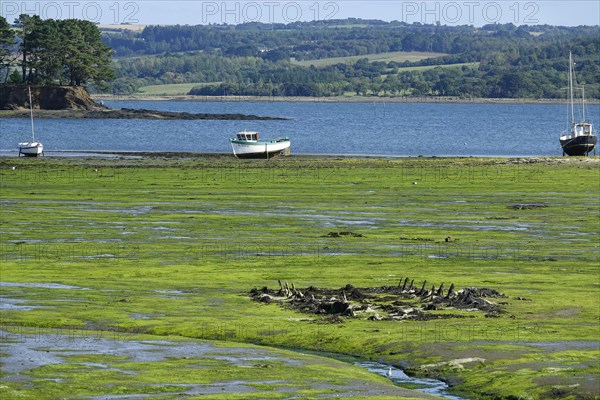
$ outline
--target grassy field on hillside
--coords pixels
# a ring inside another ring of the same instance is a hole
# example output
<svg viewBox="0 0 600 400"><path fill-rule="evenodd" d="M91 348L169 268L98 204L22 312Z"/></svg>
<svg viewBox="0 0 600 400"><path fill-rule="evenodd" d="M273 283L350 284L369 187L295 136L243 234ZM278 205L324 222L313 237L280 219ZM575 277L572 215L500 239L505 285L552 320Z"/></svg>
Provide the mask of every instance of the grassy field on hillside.
<svg viewBox="0 0 600 400"><path fill-rule="evenodd" d="M326 58L314 60L307 60L297 61L292 59L293 64L304 66L306 67L312 65L318 67L322 67L339 63L346 64L353 64L358 60L366 58L371 62L378 61L387 63L393 61L399 62L410 61L419 61L423 59L430 58L441 57L447 55L443 53L425 52L405 52L400 51L396 52L391 52L370 54L355 56Z"/></svg>
<svg viewBox="0 0 600 400"><path fill-rule="evenodd" d="M138 93L144 95L154 96L167 95L187 95L192 88L200 86L207 85L219 84L221 82L213 82L209 83L192 83L174 84L154 85L144 86L139 88Z"/></svg>
<svg viewBox="0 0 600 400"><path fill-rule="evenodd" d="M435 65L426 66L406 67L398 68L398 72L409 71L424 71L432 69L439 67L444 68L459 68L465 66L471 68L478 68L480 63L478 62L473 62L471 63L459 63L455 64Z"/></svg>

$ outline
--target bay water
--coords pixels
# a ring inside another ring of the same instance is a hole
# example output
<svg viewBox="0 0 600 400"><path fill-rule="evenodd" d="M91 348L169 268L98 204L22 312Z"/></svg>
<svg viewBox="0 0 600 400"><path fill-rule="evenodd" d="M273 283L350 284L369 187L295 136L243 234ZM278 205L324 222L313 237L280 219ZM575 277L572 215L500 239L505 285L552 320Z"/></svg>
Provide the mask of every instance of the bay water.
<svg viewBox="0 0 600 400"><path fill-rule="evenodd" d="M561 133L567 130L567 109L565 105L554 104L394 103L321 102L317 101L296 102L274 101L257 102L227 101L106 101L106 105L112 108L136 108L197 113L236 113L289 118L283 121L183 120L162 121L158 120L35 119L36 138L44 144L46 152L61 151L111 151L231 153L228 140L241 130L257 130L264 139L287 136L292 140L292 154L412 156L554 156L562 154L558 138ZM5 155L17 155L17 142L30 140L30 121L26 119L5 119L0 120L0 154ZM600 105L590 105L587 110L588 120L600 126Z"/></svg>

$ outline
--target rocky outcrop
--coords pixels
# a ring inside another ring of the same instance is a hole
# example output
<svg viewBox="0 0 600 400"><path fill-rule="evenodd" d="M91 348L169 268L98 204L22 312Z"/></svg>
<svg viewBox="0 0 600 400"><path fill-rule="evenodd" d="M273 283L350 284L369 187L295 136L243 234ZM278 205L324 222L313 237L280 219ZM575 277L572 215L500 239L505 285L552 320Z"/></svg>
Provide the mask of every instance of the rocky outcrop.
<svg viewBox="0 0 600 400"><path fill-rule="evenodd" d="M61 86L55 85L46 85L44 86L30 86L31 90L33 107L35 109L50 110L103 110L107 108L93 101L88 92L84 87ZM0 109L5 110L29 109L29 98L27 86L13 85L0 85Z"/></svg>

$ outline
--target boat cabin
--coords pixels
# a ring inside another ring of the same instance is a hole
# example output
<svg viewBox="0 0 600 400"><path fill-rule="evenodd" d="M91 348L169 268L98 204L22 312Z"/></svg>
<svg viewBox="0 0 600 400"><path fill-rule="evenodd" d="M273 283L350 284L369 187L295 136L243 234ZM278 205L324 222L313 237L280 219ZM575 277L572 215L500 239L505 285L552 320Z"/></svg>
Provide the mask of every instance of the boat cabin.
<svg viewBox="0 0 600 400"><path fill-rule="evenodd" d="M259 136L258 132L249 132L243 131L245 132L241 132L237 133L237 140L242 141L258 141L259 137Z"/></svg>
<svg viewBox="0 0 600 400"><path fill-rule="evenodd" d="M590 123L577 123L575 124L574 124L572 129L574 137L575 136L587 136L592 135L592 124Z"/></svg>

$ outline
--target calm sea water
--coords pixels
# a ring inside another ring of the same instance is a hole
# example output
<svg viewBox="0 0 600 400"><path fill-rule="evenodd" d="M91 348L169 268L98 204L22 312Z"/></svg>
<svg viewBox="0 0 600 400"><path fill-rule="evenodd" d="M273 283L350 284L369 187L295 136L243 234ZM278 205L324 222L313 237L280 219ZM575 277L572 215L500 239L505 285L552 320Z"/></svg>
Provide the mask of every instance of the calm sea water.
<svg viewBox="0 0 600 400"><path fill-rule="evenodd" d="M291 118L287 121L184 121L35 119L37 138L44 143L46 151L58 150L89 151L173 151L222 153L231 151L228 140L235 132L245 129L258 131L266 138L289 136L292 141L292 153L304 154L384 155L393 156L485 156L562 155L557 136L566 129L566 105L509 104L369 103L273 102L111 101L105 104L114 108L124 107L202 113L238 113ZM16 153L17 142L30 139L30 122L26 119L2 119L0 123L0 150L4 155ZM588 106L588 118L600 128L600 105Z"/></svg>

